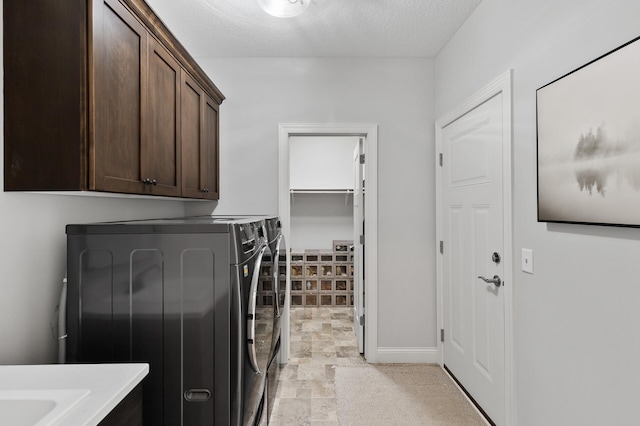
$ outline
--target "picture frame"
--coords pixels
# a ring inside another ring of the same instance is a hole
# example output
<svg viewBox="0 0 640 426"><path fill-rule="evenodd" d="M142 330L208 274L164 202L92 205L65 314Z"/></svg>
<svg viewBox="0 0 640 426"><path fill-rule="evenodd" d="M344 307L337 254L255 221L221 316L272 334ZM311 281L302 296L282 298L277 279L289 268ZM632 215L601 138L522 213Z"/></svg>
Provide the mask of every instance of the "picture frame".
<svg viewBox="0 0 640 426"><path fill-rule="evenodd" d="M553 222L638 227L640 222L640 36L555 80L536 90L537 194L538 222Z"/></svg>

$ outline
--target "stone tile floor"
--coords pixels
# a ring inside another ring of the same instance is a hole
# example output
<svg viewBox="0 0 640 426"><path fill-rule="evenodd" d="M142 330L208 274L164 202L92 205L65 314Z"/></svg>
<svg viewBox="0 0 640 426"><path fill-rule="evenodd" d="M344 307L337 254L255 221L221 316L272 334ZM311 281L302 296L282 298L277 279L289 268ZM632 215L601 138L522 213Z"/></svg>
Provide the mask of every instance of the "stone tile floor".
<svg viewBox="0 0 640 426"><path fill-rule="evenodd" d="M336 397L334 383L335 367L366 363L358 351L353 325L353 314L351 308L296 307L291 309L291 350L289 362L281 371L270 423L275 426L285 426L292 425L301 426L338 425Z"/></svg>

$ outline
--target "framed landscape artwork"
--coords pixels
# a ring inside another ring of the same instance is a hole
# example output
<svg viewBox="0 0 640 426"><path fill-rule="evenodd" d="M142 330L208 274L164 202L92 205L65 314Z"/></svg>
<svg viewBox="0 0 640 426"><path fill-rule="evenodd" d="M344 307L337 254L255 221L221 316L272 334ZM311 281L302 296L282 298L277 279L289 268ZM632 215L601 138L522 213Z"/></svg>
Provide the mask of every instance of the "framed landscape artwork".
<svg viewBox="0 0 640 426"><path fill-rule="evenodd" d="M637 38L537 90L537 124L538 222L559 222L627 226L640 226L640 38Z"/></svg>

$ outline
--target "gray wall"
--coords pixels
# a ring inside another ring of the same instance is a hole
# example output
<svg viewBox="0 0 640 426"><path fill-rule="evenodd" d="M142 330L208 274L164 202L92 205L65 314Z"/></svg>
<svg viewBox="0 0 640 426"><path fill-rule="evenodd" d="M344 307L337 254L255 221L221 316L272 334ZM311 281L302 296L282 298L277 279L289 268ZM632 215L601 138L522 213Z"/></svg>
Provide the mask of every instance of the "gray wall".
<svg viewBox="0 0 640 426"><path fill-rule="evenodd" d="M514 68L513 112L514 116L514 192L515 347L518 425L627 425L640 423L640 406L637 401L640 378L640 284L640 229L536 223L536 138L535 93L537 88L594 59L639 35L640 3L636 0L541 0L537 1L485 0L436 58L436 119L509 68ZM520 272L520 252L523 247L534 249L534 275Z"/></svg>
<svg viewBox="0 0 640 426"><path fill-rule="evenodd" d="M2 241L0 245L0 326L0 364L30 364L57 362L57 340L52 331L57 325L56 309L66 268L66 244L65 225L69 223L82 223L151 217L175 217L184 215L183 203L178 201L134 200L80 196L49 195L0 192L0 233Z"/></svg>
<svg viewBox="0 0 640 426"><path fill-rule="evenodd" d="M332 250L334 240L354 240L354 221L353 196L342 194L296 194L291 205L291 233L288 247L298 251L310 249Z"/></svg>
<svg viewBox="0 0 640 426"><path fill-rule="evenodd" d="M337 59L219 58L198 60L227 98L221 108L221 199L215 211L221 214L254 212L263 213L278 213L278 123L377 123L379 127L379 166L378 171L379 193L379 258L375 260L379 269L379 320L378 347L395 348L432 348L436 346L434 229L433 110L433 61L429 59Z"/></svg>
<svg viewBox="0 0 640 426"><path fill-rule="evenodd" d="M426 59L377 60L373 59L224 59L199 62L228 98L221 107L221 201L217 203L187 203L172 201L61 196L0 192L2 244L0 248L0 340L0 364L55 362L57 345L52 329L56 322L55 313L66 262L64 224L136 218L177 216L196 213L237 214L272 214L278 211L278 123L379 123L379 238L380 242L379 277L379 345L383 347L435 348L435 310L425 310L425 306L434 306L435 294L433 187L433 166L428 159L433 149L433 61ZM424 265L424 270L416 275L416 265Z"/></svg>
<svg viewBox="0 0 640 426"><path fill-rule="evenodd" d="M137 218L180 216L184 214L184 202L134 199L124 199L0 192L0 364L30 364L57 362L57 339L52 329L57 327L56 310L66 266L66 245L65 224L70 223L80 223ZM3 120L4 105L0 100L0 121ZM4 164L4 148L0 152L0 164ZM3 172L0 176L0 188L4 187ZM0 54L0 73L3 68ZM0 137L4 146L3 131Z"/></svg>

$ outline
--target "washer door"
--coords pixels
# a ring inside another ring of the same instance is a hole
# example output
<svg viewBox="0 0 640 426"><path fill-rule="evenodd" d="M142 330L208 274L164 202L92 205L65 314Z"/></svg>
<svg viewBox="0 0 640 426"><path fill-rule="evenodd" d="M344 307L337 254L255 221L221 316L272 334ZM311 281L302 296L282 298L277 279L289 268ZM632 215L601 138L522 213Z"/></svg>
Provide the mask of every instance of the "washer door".
<svg viewBox="0 0 640 426"><path fill-rule="evenodd" d="M260 286L260 274L262 262L268 248L266 245L261 248L255 261L250 290L249 295L249 301L247 315L247 344L249 361L252 368L256 373L266 374L273 337L272 335L274 316L274 309L272 305L265 303L265 299L271 300L272 295L261 297L259 286Z"/></svg>

